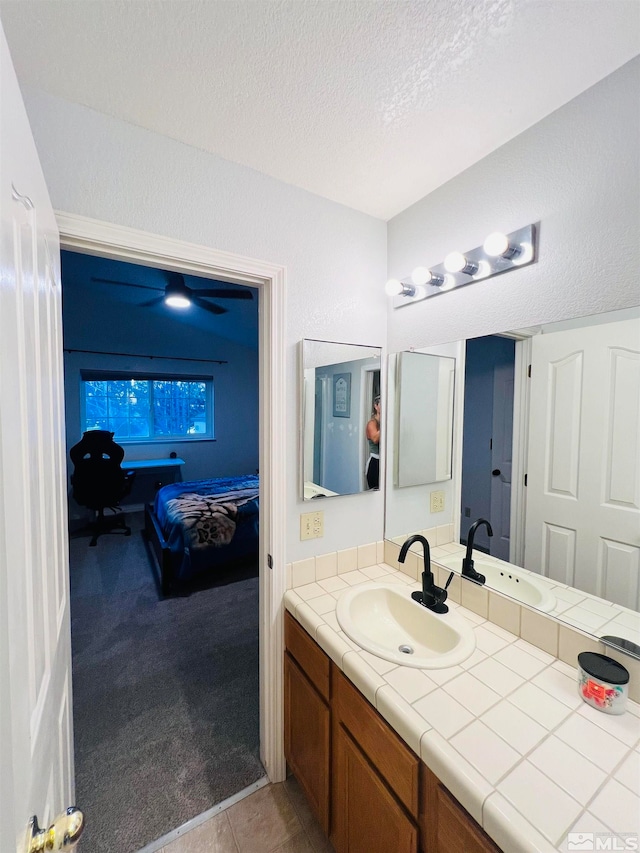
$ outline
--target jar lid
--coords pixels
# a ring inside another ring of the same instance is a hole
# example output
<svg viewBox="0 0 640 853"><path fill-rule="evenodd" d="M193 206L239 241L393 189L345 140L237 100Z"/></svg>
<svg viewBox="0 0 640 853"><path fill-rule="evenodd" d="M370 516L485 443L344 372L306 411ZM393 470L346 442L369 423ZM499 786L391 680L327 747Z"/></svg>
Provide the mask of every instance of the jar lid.
<svg viewBox="0 0 640 853"><path fill-rule="evenodd" d="M628 683L629 679L629 672L623 665L604 655L592 652L583 652L578 655L578 662L582 669L588 674L601 681L616 685L622 685Z"/></svg>

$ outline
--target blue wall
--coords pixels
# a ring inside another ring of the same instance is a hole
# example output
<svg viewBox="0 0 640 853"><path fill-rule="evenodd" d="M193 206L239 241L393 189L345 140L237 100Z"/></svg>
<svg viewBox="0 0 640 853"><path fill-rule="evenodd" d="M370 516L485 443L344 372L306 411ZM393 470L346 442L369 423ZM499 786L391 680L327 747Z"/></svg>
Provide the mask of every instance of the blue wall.
<svg viewBox="0 0 640 853"><path fill-rule="evenodd" d="M191 318L160 305L141 307L140 303L154 298L154 293L140 289L95 284L92 279L93 264L98 264L98 275L126 281L131 279L131 265L63 251L62 269L63 291L63 317L67 452L81 438L80 407L80 373L82 369L146 371L188 375L211 375L214 381L215 441L145 443L125 446L125 459L166 458L172 451L185 460L181 477L186 480L256 472L258 465L258 396L257 293L251 302L232 300L221 302L229 312L218 317L196 308ZM133 357L66 353L67 349L133 353ZM224 360L225 364L169 359L148 359L148 355L198 359ZM156 284L160 270L149 270L150 279ZM228 286L201 280L201 286ZM105 264L113 265L111 275L105 275ZM220 332L234 336L237 340L224 336Z"/></svg>

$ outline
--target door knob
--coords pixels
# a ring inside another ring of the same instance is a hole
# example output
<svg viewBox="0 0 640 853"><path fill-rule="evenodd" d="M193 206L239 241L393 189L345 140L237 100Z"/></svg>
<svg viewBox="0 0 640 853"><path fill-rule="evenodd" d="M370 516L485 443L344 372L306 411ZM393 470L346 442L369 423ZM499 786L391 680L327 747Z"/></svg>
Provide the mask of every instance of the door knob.
<svg viewBox="0 0 640 853"><path fill-rule="evenodd" d="M25 853L44 853L48 851L69 851L74 848L81 836L84 826L84 815L77 807L68 807L66 811L57 817L48 829L40 829L36 815L31 818L27 835L27 845Z"/></svg>
<svg viewBox="0 0 640 853"><path fill-rule="evenodd" d="M500 476L501 474L501 470L499 469L495 469L493 470L492 471L492 476Z"/></svg>

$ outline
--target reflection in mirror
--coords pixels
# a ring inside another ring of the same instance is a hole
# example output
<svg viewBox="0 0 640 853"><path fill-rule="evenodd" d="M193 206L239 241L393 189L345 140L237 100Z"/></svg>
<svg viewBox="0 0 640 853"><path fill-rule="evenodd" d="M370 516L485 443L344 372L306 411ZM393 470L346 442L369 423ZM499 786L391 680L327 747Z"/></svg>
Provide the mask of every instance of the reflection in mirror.
<svg viewBox="0 0 640 853"><path fill-rule="evenodd" d="M395 482L398 487L405 487L436 482L450 479L452 475L451 468L455 359L416 352L404 352L399 354L397 364L398 423L396 431Z"/></svg>
<svg viewBox="0 0 640 853"><path fill-rule="evenodd" d="M522 568L512 573L544 592L547 612L597 637L614 636L640 644L640 456L640 310L632 309L462 342L466 357L462 451L456 464L460 441L454 450L454 481L460 477L462 497L459 516L453 493L439 524L450 522L460 531L458 556L461 562L469 526L479 517L491 519L493 538L480 527L474 543L474 556L492 585L488 564L501 560ZM413 529L401 525L402 490L392 487L387 492L385 538L393 538L437 526L423 498L421 518L412 518ZM522 601L515 581L510 592L503 575L494 587ZM547 592L553 596L555 606L549 611ZM456 430L460 428L460 406L455 415Z"/></svg>
<svg viewBox="0 0 640 853"><path fill-rule="evenodd" d="M357 493L379 488L378 478L380 455L380 380L381 348L304 339L301 346L302 374L302 498L308 500Z"/></svg>

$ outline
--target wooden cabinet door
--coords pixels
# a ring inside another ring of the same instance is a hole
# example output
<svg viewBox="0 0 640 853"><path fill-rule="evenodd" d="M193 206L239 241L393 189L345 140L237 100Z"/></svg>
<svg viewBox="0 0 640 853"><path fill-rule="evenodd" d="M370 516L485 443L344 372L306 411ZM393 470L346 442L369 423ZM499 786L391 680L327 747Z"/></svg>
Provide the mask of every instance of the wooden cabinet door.
<svg viewBox="0 0 640 853"><path fill-rule="evenodd" d="M421 846L424 853L450 853L455 849L465 853L502 853L482 828L460 804L425 765L422 765L421 780L421 805L420 812Z"/></svg>
<svg viewBox="0 0 640 853"><path fill-rule="evenodd" d="M305 794L325 833L329 833L329 787L330 713L329 708L291 657L285 653L284 668L284 712L285 720L284 735L285 757L292 771Z"/></svg>
<svg viewBox="0 0 640 853"><path fill-rule="evenodd" d="M332 841L338 853L417 853L417 829L342 725L334 725L332 817Z"/></svg>

